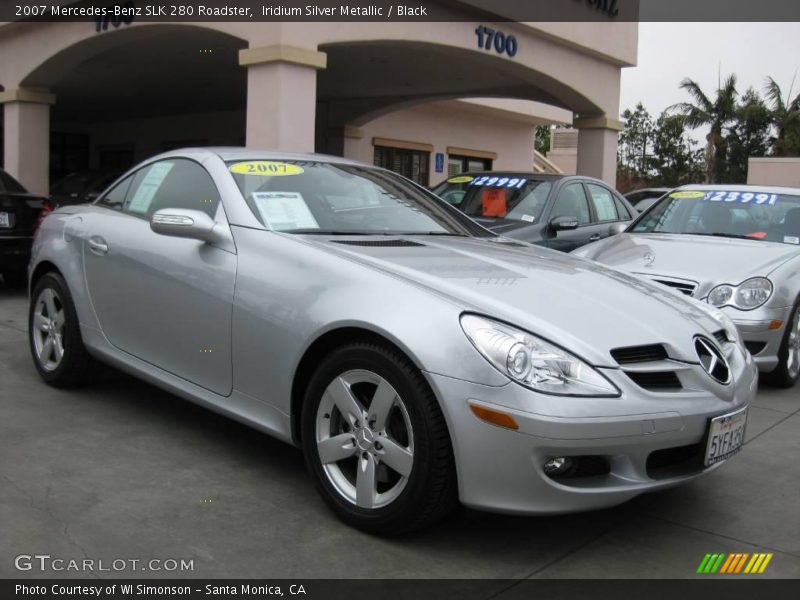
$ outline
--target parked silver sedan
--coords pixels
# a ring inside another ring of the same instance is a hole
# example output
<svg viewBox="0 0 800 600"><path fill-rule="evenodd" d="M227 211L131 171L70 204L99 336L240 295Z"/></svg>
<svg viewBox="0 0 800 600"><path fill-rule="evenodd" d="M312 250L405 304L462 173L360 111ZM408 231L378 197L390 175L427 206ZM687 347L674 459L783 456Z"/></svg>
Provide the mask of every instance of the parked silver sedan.
<svg viewBox="0 0 800 600"><path fill-rule="evenodd" d="M575 254L646 277L721 309L735 322L747 348L768 380L777 385L788 387L796 383L800 374L800 189L790 188L735 185L729 186L695 186L682 187L667 196L633 223L623 235L578 249Z"/></svg>
<svg viewBox="0 0 800 600"><path fill-rule="evenodd" d="M90 379L95 358L300 447L322 496L343 520L367 531L390 534L425 526L445 514L456 501L485 510L532 514L560 513L611 506L645 492L673 486L711 471L742 448L748 405L756 393L757 371L730 320L717 310L594 263L496 236L426 190L389 171L337 158L224 149L167 152L132 169L91 205L60 208L45 220L35 243L30 271L30 344L35 365L44 380L55 386L75 385Z"/></svg>

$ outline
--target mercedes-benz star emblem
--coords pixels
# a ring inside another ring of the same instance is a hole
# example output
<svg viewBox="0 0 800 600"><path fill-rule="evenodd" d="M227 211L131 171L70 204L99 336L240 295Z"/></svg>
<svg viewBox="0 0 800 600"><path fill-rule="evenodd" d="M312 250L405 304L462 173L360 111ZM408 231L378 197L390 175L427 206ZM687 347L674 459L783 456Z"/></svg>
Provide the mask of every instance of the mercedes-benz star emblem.
<svg viewBox="0 0 800 600"><path fill-rule="evenodd" d="M728 384L731 378L729 365L726 359L720 350L709 340L700 336L696 336L694 342L694 346L702 367L715 381L724 384Z"/></svg>
<svg viewBox="0 0 800 600"><path fill-rule="evenodd" d="M651 252L646 252L643 256L644 266L647 267L651 267L653 264L655 260L655 255Z"/></svg>

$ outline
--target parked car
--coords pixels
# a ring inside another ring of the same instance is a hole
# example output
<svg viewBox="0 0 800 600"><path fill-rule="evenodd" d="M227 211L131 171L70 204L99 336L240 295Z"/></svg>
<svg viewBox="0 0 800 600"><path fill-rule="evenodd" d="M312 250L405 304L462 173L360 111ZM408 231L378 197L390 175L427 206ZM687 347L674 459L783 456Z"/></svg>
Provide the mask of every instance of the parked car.
<svg viewBox="0 0 800 600"><path fill-rule="evenodd" d="M637 219L623 235L579 249L575 254L647 277L721 309L735 322L749 351L768 380L780 386L794 386L800 374L800 197L800 189L738 185L716 186L695 185L679 188Z"/></svg>
<svg viewBox="0 0 800 600"><path fill-rule="evenodd" d="M91 205L62 207L46 218L39 233L31 266L30 343L34 364L44 381L58 387L86 381L93 357L300 447L322 497L343 520L367 531L390 534L421 527L443 516L457 500L479 509L528 514L562 513L616 505L644 492L672 487L710 472L741 448L748 406L755 393L757 372L731 321L719 311L639 279L574 257L494 235L436 196L392 172L341 158L210 148L169 152L139 164Z"/></svg>
<svg viewBox="0 0 800 600"><path fill-rule="evenodd" d="M50 191L50 200L54 207L93 202L99 195L103 191L121 175L121 171L107 171L85 170L70 173L51 186Z"/></svg>
<svg viewBox="0 0 800 600"><path fill-rule="evenodd" d="M568 252L587 243L607 237L616 231L612 226L621 229L630 222L635 211L623 197L600 180L577 176L549 175L515 172L467 173L450 178L434 189L435 193L489 229L504 236Z"/></svg>
<svg viewBox="0 0 800 600"><path fill-rule="evenodd" d="M625 197L638 213L642 213L651 206L659 199L668 193L671 188L647 188L633 191L626 193Z"/></svg>
<svg viewBox="0 0 800 600"><path fill-rule="evenodd" d="M45 205L45 199L30 193L15 179L0 168L0 273L7 285L16 286L24 284L26 276L26 269L30 258L33 235L43 211L47 212L50 207Z"/></svg>

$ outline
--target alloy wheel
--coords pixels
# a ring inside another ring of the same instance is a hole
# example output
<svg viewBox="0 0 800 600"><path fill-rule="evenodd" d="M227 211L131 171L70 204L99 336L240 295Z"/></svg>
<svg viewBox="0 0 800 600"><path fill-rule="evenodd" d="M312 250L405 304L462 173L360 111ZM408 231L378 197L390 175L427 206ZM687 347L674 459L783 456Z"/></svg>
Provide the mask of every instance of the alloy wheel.
<svg viewBox="0 0 800 600"><path fill-rule="evenodd" d="M787 372L792 379L797 378L800 373L800 309L796 309L794 313L791 321L788 325L789 329L787 360Z"/></svg>
<svg viewBox="0 0 800 600"><path fill-rule="evenodd" d="M53 289L48 287L42 290L36 300L32 323L32 334L36 356L39 363L44 370L50 372L55 371L61 363L64 356L64 345L65 313L63 304L59 296Z"/></svg>

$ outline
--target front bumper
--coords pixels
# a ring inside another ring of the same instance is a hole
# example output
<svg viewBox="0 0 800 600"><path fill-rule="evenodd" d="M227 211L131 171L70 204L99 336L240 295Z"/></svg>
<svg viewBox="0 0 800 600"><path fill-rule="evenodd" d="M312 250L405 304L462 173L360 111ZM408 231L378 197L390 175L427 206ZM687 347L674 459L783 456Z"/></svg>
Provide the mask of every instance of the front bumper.
<svg viewBox="0 0 800 600"><path fill-rule="evenodd" d="M760 371L766 373L770 372L778 366L778 355L785 331L785 327L791 315L792 307L776 308L761 308L746 312L735 310L725 312L731 317L746 344L753 354L754 359ZM769 325L774 321L782 321L783 325L778 329L769 330Z"/></svg>
<svg viewBox="0 0 800 600"><path fill-rule="evenodd" d="M751 355L737 351L737 364L732 364L735 379L724 394L716 395L710 392L649 392L633 385L620 370L604 368L604 373L624 392L620 398L579 398L544 396L513 383L500 387L485 386L429 373L427 377L443 405L455 453L461 502L470 507L497 512L524 514L556 514L602 508L620 504L642 493L668 488L692 480L719 467L703 467L702 459L710 419L746 407L756 395L758 372ZM543 466L550 457L600 457L608 466L607 473L556 480L545 474ZM519 425L519 430L505 429L479 420L468 407L471 402L512 414ZM687 458L665 467L663 458L669 459L673 448L675 457ZM699 461L688 456L692 448L701 454Z"/></svg>

